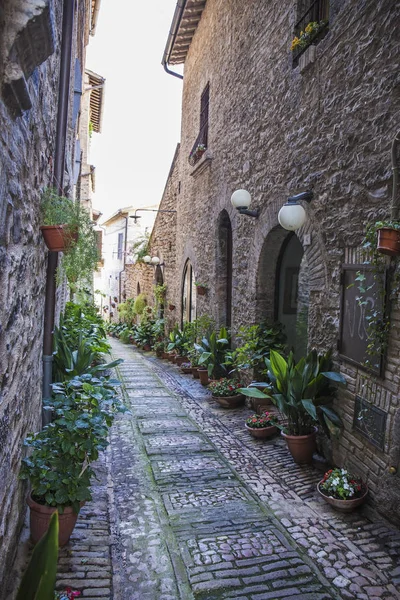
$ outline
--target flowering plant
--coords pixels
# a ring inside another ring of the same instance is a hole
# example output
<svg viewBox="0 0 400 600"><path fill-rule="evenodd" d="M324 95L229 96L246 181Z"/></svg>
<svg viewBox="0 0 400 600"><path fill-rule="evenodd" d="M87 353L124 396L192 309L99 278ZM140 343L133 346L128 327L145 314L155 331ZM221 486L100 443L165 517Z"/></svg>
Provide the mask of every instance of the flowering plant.
<svg viewBox="0 0 400 600"><path fill-rule="evenodd" d="M276 426L278 422L277 418L266 411L260 415L255 414L248 418L247 417L246 423L247 427L254 429L259 429L274 426Z"/></svg>
<svg viewBox="0 0 400 600"><path fill-rule="evenodd" d="M317 34L320 31L328 24L327 20L323 20L319 22L311 22L307 24L304 31L300 31L299 37L297 36L292 40L291 47L292 52L297 49L303 49L310 45Z"/></svg>
<svg viewBox="0 0 400 600"><path fill-rule="evenodd" d="M208 389L212 392L212 395L218 397L227 397L236 395L238 393L237 391L242 385L237 381L226 378L220 378L219 380L213 381L208 385Z"/></svg>
<svg viewBox="0 0 400 600"><path fill-rule="evenodd" d="M324 494L340 500L344 500L356 498L360 496L364 490L363 482L359 479L349 474L347 470L336 468L337 469L332 469L326 472L319 487Z"/></svg>
<svg viewBox="0 0 400 600"><path fill-rule="evenodd" d="M68 586L65 591L61 592L55 592L54 596L54 600L74 600L74 598L81 596L81 592L79 591L74 591L70 588Z"/></svg>

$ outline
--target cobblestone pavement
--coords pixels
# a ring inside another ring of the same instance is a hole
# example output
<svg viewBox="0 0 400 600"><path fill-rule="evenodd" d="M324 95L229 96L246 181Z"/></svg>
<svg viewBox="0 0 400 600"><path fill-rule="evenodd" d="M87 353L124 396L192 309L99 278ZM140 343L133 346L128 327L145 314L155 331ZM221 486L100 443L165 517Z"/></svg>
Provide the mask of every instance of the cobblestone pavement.
<svg viewBox="0 0 400 600"><path fill-rule="evenodd" d="M114 493L113 534L114 598L118 600L229 599L251 600L303 598L308 599L341 598L371 599L380 598L400 599L400 532L385 523L369 519L361 512L345 515L336 512L316 496L315 487L322 474L312 467L295 465L280 437L268 442L253 439L243 427L243 421L251 411L247 408L228 410L220 408L201 385L190 376L181 375L178 368L113 340L114 354L126 360L118 369L131 414L119 417L112 433L111 466Z"/></svg>
<svg viewBox="0 0 400 600"><path fill-rule="evenodd" d="M270 600L379 599L400 599L400 532L363 511L347 515L336 512L317 497L315 490L322 473L311 467L295 465L280 437L267 442L253 439L243 427L244 418L252 412L246 407L230 410L220 408L202 386L190 376L181 375L177 367L112 339L114 357L125 358L118 371L129 413L117 417L111 432L111 444L103 461L99 463L93 501L84 507L70 543L60 553L58 590L68 586L82 591L82 597L103 600Z"/></svg>

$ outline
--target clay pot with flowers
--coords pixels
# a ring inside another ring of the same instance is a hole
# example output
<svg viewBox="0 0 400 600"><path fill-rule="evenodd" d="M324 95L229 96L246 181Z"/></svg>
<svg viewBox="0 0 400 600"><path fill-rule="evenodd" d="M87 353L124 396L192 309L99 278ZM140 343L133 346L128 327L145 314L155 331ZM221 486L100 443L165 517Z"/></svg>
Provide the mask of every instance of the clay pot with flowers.
<svg viewBox="0 0 400 600"><path fill-rule="evenodd" d="M266 411L260 415L255 414L246 419L245 426L246 428L252 436L258 439L266 439L276 434L278 430L277 423L278 425L278 420L276 416L270 414L270 413Z"/></svg>
<svg viewBox="0 0 400 600"><path fill-rule="evenodd" d="M238 392L238 391L241 386L240 382L226 378L219 378L221 379L210 382L208 386L208 390L211 391L213 399L221 406L225 408L235 408L244 403L244 395Z"/></svg>
<svg viewBox="0 0 400 600"><path fill-rule="evenodd" d="M329 504L337 510L344 512L351 512L365 501L368 493L368 487L361 479L352 475L345 469L335 468L326 472L322 480L318 483L317 490L321 497Z"/></svg>

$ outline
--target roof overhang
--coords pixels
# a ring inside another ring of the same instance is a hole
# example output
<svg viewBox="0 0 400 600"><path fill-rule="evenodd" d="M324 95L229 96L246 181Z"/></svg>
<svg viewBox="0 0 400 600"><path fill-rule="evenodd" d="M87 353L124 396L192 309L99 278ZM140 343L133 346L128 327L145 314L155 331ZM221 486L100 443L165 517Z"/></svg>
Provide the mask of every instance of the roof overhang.
<svg viewBox="0 0 400 600"><path fill-rule="evenodd" d="M90 35L94 36L96 32L96 28L98 19L98 16L100 8L101 0L91 0L91 14L90 31Z"/></svg>
<svg viewBox="0 0 400 600"><path fill-rule="evenodd" d="M84 71L88 77L89 81L88 91L90 91L90 119L93 126L93 130L97 133L101 133L101 128L104 104L104 98L105 78L87 69Z"/></svg>
<svg viewBox="0 0 400 600"><path fill-rule="evenodd" d="M172 22L162 61L162 65L176 65L185 63L186 57L192 40L206 4L206 0L178 0Z"/></svg>

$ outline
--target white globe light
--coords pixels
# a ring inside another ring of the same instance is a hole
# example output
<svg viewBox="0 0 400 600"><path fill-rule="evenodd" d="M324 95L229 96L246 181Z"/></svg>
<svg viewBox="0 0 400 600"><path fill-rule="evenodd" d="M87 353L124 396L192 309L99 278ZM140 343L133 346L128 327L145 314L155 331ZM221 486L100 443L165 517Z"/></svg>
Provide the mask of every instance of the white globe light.
<svg viewBox="0 0 400 600"><path fill-rule="evenodd" d="M306 217L306 213L304 209L300 204L292 203L286 203L280 210L278 216L278 220L281 226L285 229L290 231L294 231L298 229L305 223Z"/></svg>
<svg viewBox="0 0 400 600"><path fill-rule="evenodd" d="M231 197L231 202L234 208L238 209L239 208L245 208L247 209L250 205L251 201L251 197L250 193L246 190L242 189L239 189L234 192Z"/></svg>
<svg viewBox="0 0 400 600"><path fill-rule="evenodd" d="M152 257L151 259L151 263L154 265L158 265L160 263L160 259L157 257Z"/></svg>
<svg viewBox="0 0 400 600"><path fill-rule="evenodd" d="M152 262L151 261L151 257L148 255L147 255L143 257L143 262L148 263Z"/></svg>

